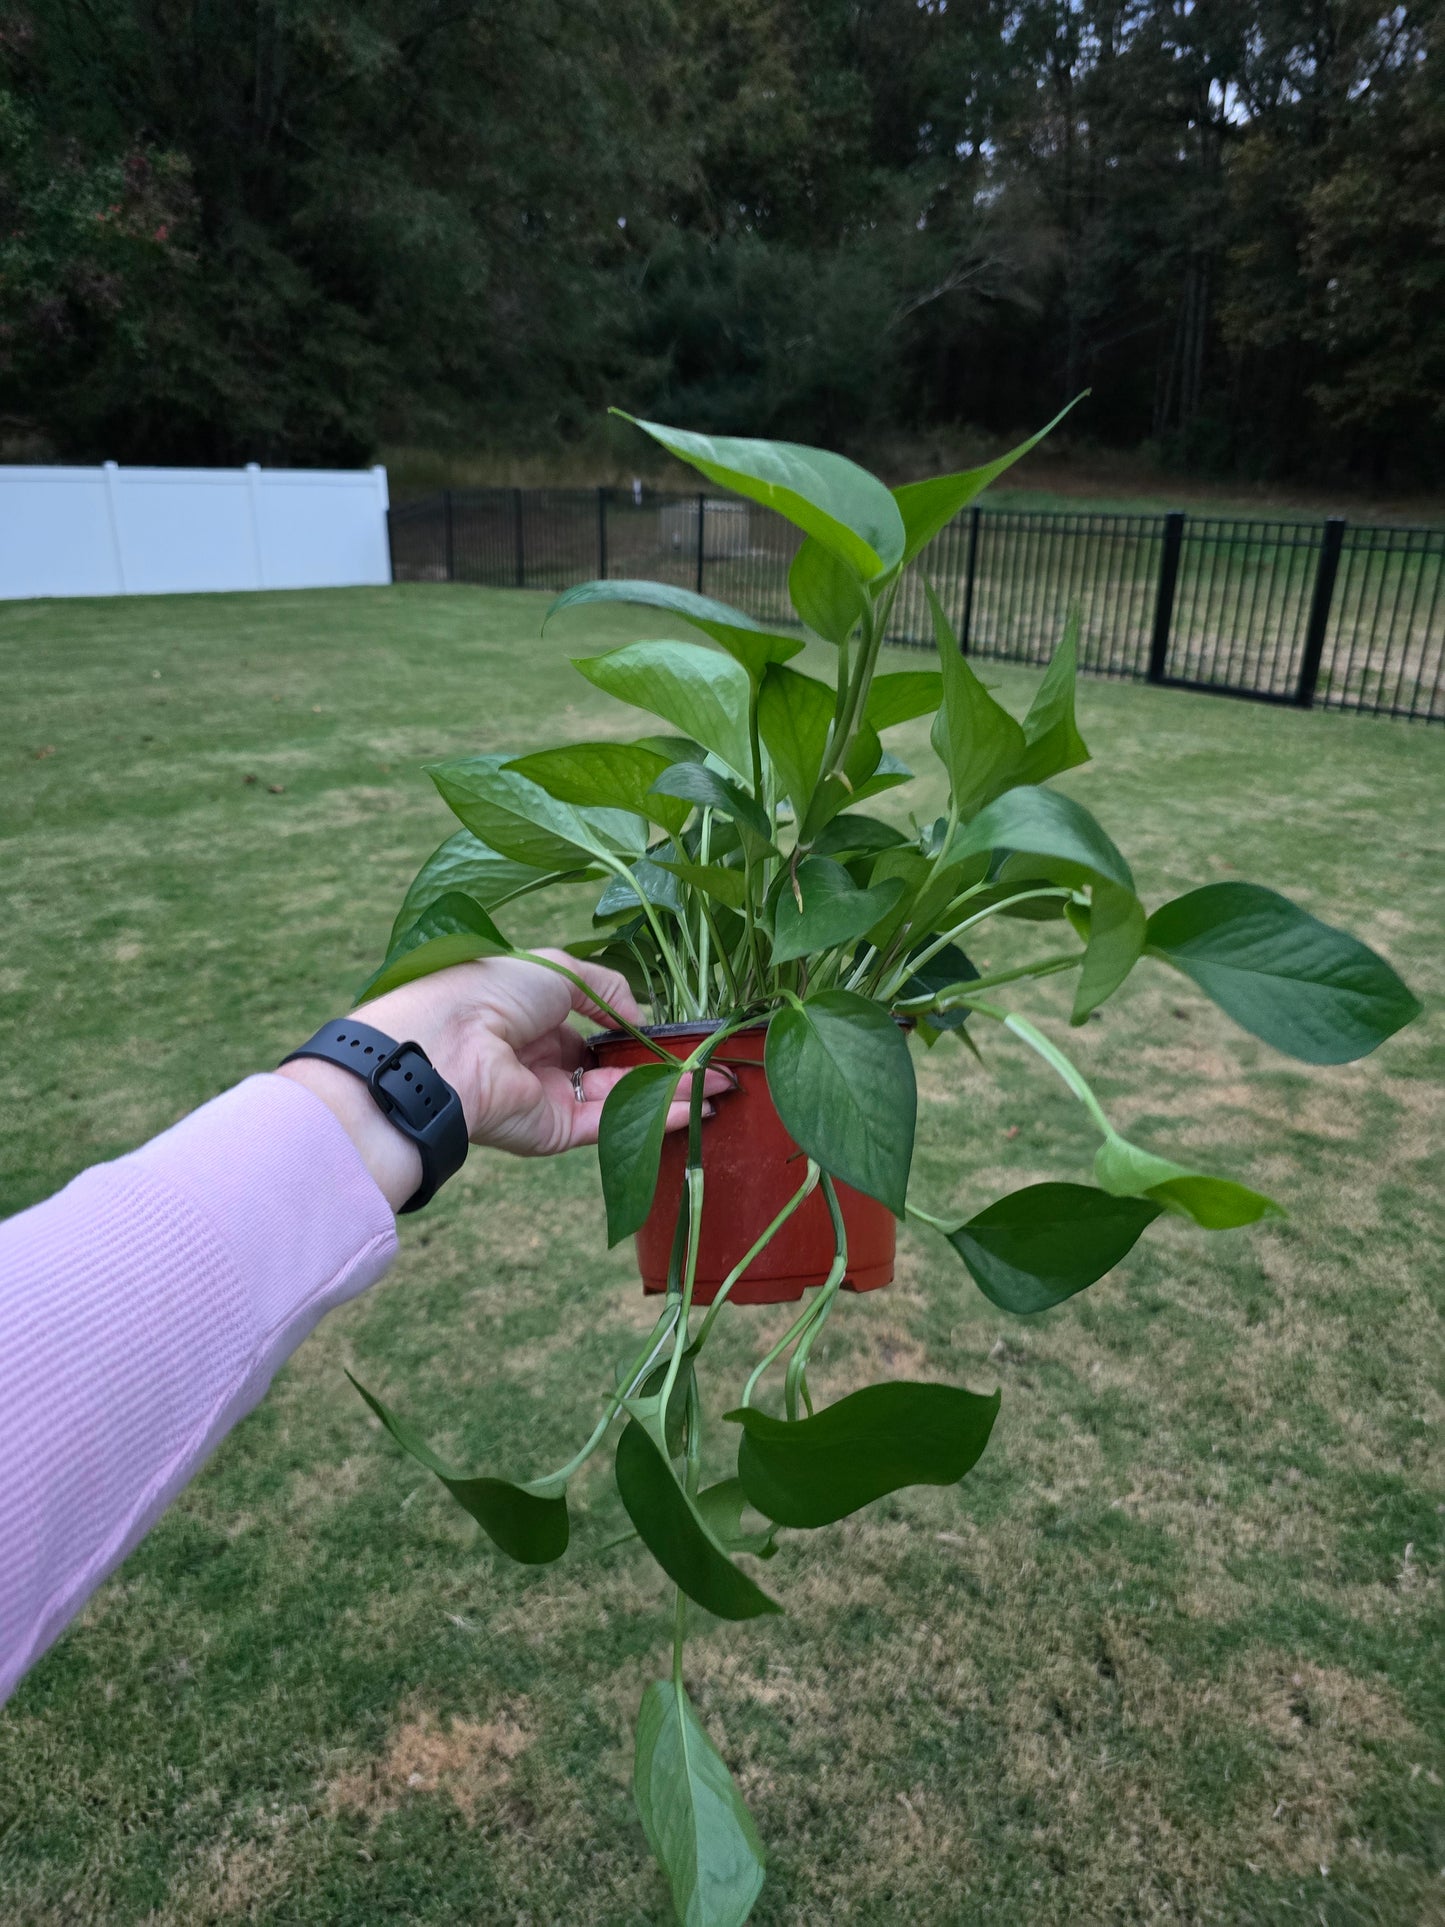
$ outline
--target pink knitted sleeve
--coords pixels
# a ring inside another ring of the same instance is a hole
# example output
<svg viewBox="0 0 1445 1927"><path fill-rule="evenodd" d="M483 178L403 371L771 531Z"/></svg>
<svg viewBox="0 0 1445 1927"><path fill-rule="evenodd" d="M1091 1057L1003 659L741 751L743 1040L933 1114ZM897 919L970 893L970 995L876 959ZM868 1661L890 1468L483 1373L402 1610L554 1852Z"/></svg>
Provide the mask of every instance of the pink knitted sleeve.
<svg viewBox="0 0 1445 1927"><path fill-rule="evenodd" d="M361 1292L383 1273L397 1249L393 1214L340 1124L319 1098L285 1077L250 1077L129 1156L85 1171L56 1196L0 1225L0 1701L140 1538L231 1427L260 1400L274 1372L330 1308Z"/></svg>

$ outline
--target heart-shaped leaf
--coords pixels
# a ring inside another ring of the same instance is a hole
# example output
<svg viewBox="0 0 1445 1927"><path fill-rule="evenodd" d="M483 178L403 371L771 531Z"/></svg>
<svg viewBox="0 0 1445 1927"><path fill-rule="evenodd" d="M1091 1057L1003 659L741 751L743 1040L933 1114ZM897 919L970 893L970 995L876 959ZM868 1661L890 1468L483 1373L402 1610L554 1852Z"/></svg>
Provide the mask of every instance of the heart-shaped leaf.
<svg viewBox="0 0 1445 1927"><path fill-rule="evenodd" d="M906 845L909 839L893 826L861 813L847 812L834 817L818 835L813 846L814 855L837 858L877 852Z"/></svg>
<svg viewBox="0 0 1445 1927"><path fill-rule="evenodd" d="M639 1229L650 1212L656 1185L667 1114L682 1074L680 1063L653 1061L633 1067L607 1094L599 1122L598 1149L600 1171L606 1206L609 1248Z"/></svg>
<svg viewBox="0 0 1445 1927"><path fill-rule="evenodd" d="M1095 1156L1095 1175L1100 1187L1116 1196L1148 1197L1206 1229L1236 1228L1270 1217L1285 1217L1285 1212L1273 1200L1235 1181L1204 1174L1149 1153L1111 1130Z"/></svg>
<svg viewBox="0 0 1445 1927"><path fill-rule="evenodd" d="M988 805L957 833L949 853L952 861L986 850L1006 850L1074 863L1132 893L1133 877L1123 857L1091 814L1071 798L1053 790L1025 787L1009 790Z"/></svg>
<svg viewBox="0 0 1445 1927"><path fill-rule="evenodd" d="M743 1527L742 1516L748 1502L740 1479L735 1477L717 1483L698 1492L695 1502L698 1512L715 1539L728 1553L745 1552L766 1559L776 1555L776 1522L768 1522L762 1529L751 1531Z"/></svg>
<svg viewBox="0 0 1445 1927"><path fill-rule="evenodd" d="M788 1423L748 1407L725 1415L744 1427L737 1472L751 1505L785 1527L815 1528L827 1525L900 1488L916 1484L951 1485L962 1479L983 1453L1001 1402L998 1391L986 1398L945 1384L898 1382L869 1386L803 1420Z"/></svg>
<svg viewBox="0 0 1445 1927"><path fill-rule="evenodd" d="M824 751L835 708L834 692L819 679L777 665L770 667L761 686L758 705L758 727L785 793L793 804L798 821L802 823L819 777Z"/></svg>
<svg viewBox="0 0 1445 1927"><path fill-rule="evenodd" d="M674 836L680 833L688 813L674 801L651 790L658 777L670 767L672 760L642 745L610 742L579 743L528 755L506 764L565 803L630 811L661 826Z"/></svg>
<svg viewBox="0 0 1445 1927"><path fill-rule="evenodd" d="M865 706L865 719L878 732L937 710L942 700L943 680L941 672L926 670L900 672L875 676L870 685Z"/></svg>
<svg viewBox="0 0 1445 1927"><path fill-rule="evenodd" d="M705 893L733 910L743 911L746 897L746 879L744 871L720 865L700 865L682 862L666 862L660 865L686 884Z"/></svg>
<svg viewBox="0 0 1445 1927"><path fill-rule="evenodd" d="M855 569L810 536L802 543L790 567L788 582L790 598L801 620L818 635L835 644L844 642L867 613L868 597Z"/></svg>
<svg viewBox="0 0 1445 1927"><path fill-rule="evenodd" d="M629 847L616 836L618 821L629 821L610 812L585 812L557 800L537 784L505 767L510 759L499 754L451 759L429 766L427 772L452 811L481 842L520 863L546 870L567 870L590 864L598 855ZM629 840L639 826L629 822Z"/></svg>
<svg viewBox="0 0 1445 1927"><path fill-rule="evenodd" d="M888 1205L900 1218L904 1211L916 1120L916 1088L911 1057L901 1029L881 1006L850 991L830 990L775 1012L770 1022L764 1052L769 1089L783 1123L800 1147L830 1174Z"/></svg>
<svg viewBox="0 0 1445 1927"><path fill-rule="evenodd" d="M433 1473L504 1554L524 1564L547 1564L561 1557L569 1541L569 1523L564 1486L547 1479L521 1484L495 1478L466 1476L442 1460L409 1422L392 1413L348 1372L351 1382L395 1441L413 1458Z"/></svg>
<svg viewBox="0 0 1445 1927"><path fill-rule="evenodd" d="M1070 918L1086 937L1086 947L1072 1012L1074 1025L1085 1023L1090 1013L1115 992L1127 977L1145 949L1146 913L1134 893L1100 877L1093 882L1088 913L1080 912L1072 903L1068 907Z"/></svg>
<svg viewBox="0 0 1445 1927"><path fill-rule="evenodd" d="M846 803L857 804L912 780L913 772L903 761L885 748L878 757L873 773L867 780L856 784L851 793L843 798ZM870 726L865 724L860 732L860 740Z"/></svg>
<svg viewBox="0 0 1445 1927"><path fill-rule="evenodd" d="M358 1001L366 1001L392 989L463 962L510 952L513 948L481 906L468 897L452 891L427 907L391 948L384 963L359 993Z"/></svg>
<svg viewBox="0 0 1445 1927"><path fill-rule="evenodd" d="M1365 1055L1420 1013L1421 1005L1386 960L1352 936L1323 923L1274 891L1240 881L1209 884L1160 907L1148 921L1147 940L1150 953L1178 967L1242 1027L1291 1056L1317 1065L1351 1061Z"/></svg>
<svg viewBox="0 0 1445 1927"><path fill-rule="evenodd" d="M562 593L550 607L543 627L557 614L571 607L595 603L620 602L663 609L678 614L719 644L747 669L754 681L760 681L769 662L784 662L804 649L801 637L778 635L763 628L749 616L727 604L669 584L644 580L611 579L580 584Z"/></svg>
<svg viewBox="0 0 1445 1927"><path fill-rule="evenodd" d="M1001 1309L1023 1316L1052 1307L1098 1280L1126 1256L1146 1227L1161 1213L1162 1202L1107 1193L1089 1186L1067 1183L1041 1183L1010 1193L946 1235L984 1294Z"/></svg>
<svg viewBox="0 0 1445 1927"><path fill-rule="evenodd" d="M773 509L852 566L865 582L893 568L904 558L904 523L897 504L883 483L853 462L834 453L787 442L708 436L641 420L615 410L709 480Z"/></svg>
<svg viewBox="0 0 1445 1927"><path fill-rule="evenodd" d="M957 944L949 943L916 969L898 993L900 1001L907 1002L925 996L938 996L944 992L977 979L980 972ZM961 1029L971 1014L966 1007L928 1012L928 1022L938 1031Z"/></svg>
<svg viewBox="0 0 1445 1927"><path fill-rule="evenodd" d="M773 908L772 957L775 964L819 953L850 942L864 934L900 901L905 885L895 877L866 888L860 888L842 866L826 858L811 857L799 864L794 879L785 872L779 879Z"/></svg>
<svg viewBox="0 0 1445 1927"><path fill-rule="evenodd" d="M602 893L593 911L594 920L599 921L628 916L641 908L642 899L674 913L681 913L681 896L677 881L668 866L643 857L634 860L625 874L613 877Z"/></svg>
<svg viewBox="0 0 1445 1927"><path fill-rule="evenodd" d="M771 847L772 826L762 806L742 787L705 765L692 762L679 762L664 770L656 779L654 787L659 794L685 800L691 804L715 810L731 819L754 840L754 846Z"/></svg>
<svg viewBox="0 0 1445 1927"><path fill-rule="evenodd" d="M650 1684L642 1700L637 1724L633 1784L634 1797L650 1848L669 1882L677 1919L685 1927L744 1927L764 1882L765 1862L757 1832L729 1771L702 1726L682 1686L673 1680Z"/></svg>
<svg viewBox="0 0 1445 1927"><path fill-rule="evenodd" d="M662 1569L687 1596L724 1619L741 1620L781 1612L781 1608L730 1560L709 1531L649 1433L635 1419L624 1428L616 1452L616 1475L619 1492L633 1526Z"/></svg>
<svg viewBox="0 0 1445 1927"><path fill-rule="evenodd" d="M905 530L904 564L913 559L953 517L972 502L997 477L1037 445L1083 396L1071 401L1051 422L1024 442L992 462L973 469L904 485L892 491L903 518Z"/></svg>
<svg viewBox="0 0 1445 1927"><path fill-rule="evenodd" d="M574 659L574 666L594 685L615 698L659 716L714 753L745 779L750 767L748 724L751 684L747 671L730 657L700 644L666 640L637 642L596 656Z"/></svg>
<svg viewBox="0 0 1445 1927"><path fill-rule="evenodd" d="M967 822L983 805L1017 782L1027 747L1022 727L986 690L960 652L955 637L931 584L924 583L941 664L942 701L932 726L931 741L949 776L950 788L960 819Z"/></svg>
<svg viewBox="0 0 1445 1927"><path fill-rule="evenodd" d="M1036 784L1089 760L1090 753L1077 728L1075 717L1075 692L1080 616L1076 606L1070 613L1063 636L1025 718L1023 728L1027 744L1015 782L1019 784Z"/></svg>
<svg viewBox="0 0 1445 1927"><path fill-rule="evenodd" d="M552 884L576 881L596 873L590 870L551 871L519 862L485 846L469 830L461 829L448 838L426 861L407 890L391 932L390 945L394 945L430 904L453 892L463 894L488 910L512 899Z"/></svg>

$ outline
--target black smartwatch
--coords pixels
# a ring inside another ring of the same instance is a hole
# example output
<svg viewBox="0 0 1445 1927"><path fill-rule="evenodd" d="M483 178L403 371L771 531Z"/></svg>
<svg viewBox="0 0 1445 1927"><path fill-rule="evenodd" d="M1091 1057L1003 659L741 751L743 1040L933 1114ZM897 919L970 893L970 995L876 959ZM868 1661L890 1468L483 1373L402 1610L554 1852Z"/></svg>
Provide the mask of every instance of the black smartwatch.
<svg viewBox="0 0 1445 1927"><path fill-rule="evenodd" d="M397 1042L384 1033L353 1019L340 1019L324 1026L282 1062L311 1057L350 1071L366 1083L376 1103L391 1124L418 1147L423 1174L419 1188L400 1208L402 1214L417 1211L429 1202L439 1187L463 1166L469 1146L469 1134L461 1101L456 1091L439 1075L417 1042Z"/></svg>

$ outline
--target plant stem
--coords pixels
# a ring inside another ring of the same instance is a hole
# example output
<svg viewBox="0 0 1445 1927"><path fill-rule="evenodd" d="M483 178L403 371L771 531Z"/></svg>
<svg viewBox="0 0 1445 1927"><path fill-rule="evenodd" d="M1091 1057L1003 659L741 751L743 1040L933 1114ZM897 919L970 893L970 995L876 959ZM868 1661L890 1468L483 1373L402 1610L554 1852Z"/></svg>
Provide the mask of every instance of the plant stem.
<svg viewBox="0 0 1445 1927"><path fill-rule="evenodd" d="M522 961L533 963L561 976L583 992L589 1001L611 1019L619 1029L647 1048L653 1055L664 1060L670 1059L671 1055L629 1020L623 1017L587 983L574 972L557 961L529 951L513 951L512 954Z"/></svg>
<svg viewBox="0 0 1445 1927"><path fill-rule="evenodd" d="M1044 898L1070 898L1074 893L1061 885L1024 891L985 907L938 936L922 950L907 958L887 988L877 993L885 1001L927 962L968 930L989 917L1022 902Z"/></svg>
<svg viewBox="0 0 1445 1927"><path fill-rule="evenodd" d="M736 1283L793 1214L817 1186L820 1175L819 1167L809 1159L805 1180L798 1190L784 1206L750 1249L725 1278L708 1310L695 1341L696 1350L701 1350L712 1325Z"/></svg>
<svg viewBox="0 0 1445 1927"><path fill-rule="evenodd" d="M1116 1135L1095 1094L1072 1061L1027 1019L999 1008L980 1003L973 1006L982 1014L998 1022L1027 1044L1051 1067L1085 1108L1101 1133L1107 1138Z"/></svg>
<svg viewBox="0 0 1445 1927"><path fill-rule="evenodd" d="M704 1015L710 999L710 964L711 922L706 913L706 896L699 892L700 914L700 925L698 941L698 986L694 1013L700 1018ZM703 867L708 865L712 811L705 807L702 812L699 848L699 860Z"/></svg>
<svg viewBox="0 0 1445 1927"><path fill-rule="evenodd" d="M1039 978L1079 966L1083 959L1083 952L1062 954L1035 962L965 980L952 988L964 993L951 1001L942 1001L950 992L940 992L931 997L921 997L895 1002L893 1008L900 1011L917 1011L926 1014L928 1010L946 1011L964 1004L976 992L1023 979Z"/></svg>
<svg viewBox="0 0 1445 1927"><path fill-rule="evenodd" d="M842 1283L847 1264L847 1235L833 1180L825 1173L822 1181L831 1219L835 1242L835 1255L829 1275L815 1304L813 1320L801 1337L788 1367L785 1379L785 1409L790 1422L797 1418L797 1398L800 1391L811 1417L812 1405L806 1382L806 1367L809 1354L828 1317Z"/></svg>

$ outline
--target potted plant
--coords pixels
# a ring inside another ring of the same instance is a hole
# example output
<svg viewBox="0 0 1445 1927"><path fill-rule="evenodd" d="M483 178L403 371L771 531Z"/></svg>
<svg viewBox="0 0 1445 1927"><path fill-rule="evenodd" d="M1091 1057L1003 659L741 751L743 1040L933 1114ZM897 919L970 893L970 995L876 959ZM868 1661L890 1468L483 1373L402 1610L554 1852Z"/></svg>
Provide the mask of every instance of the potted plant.
<svg viewBox="0 0 1445 1927"><path fill-rule="evenodd" d="M1000 1398L946 1385L883 1383L816 1405L807 1362L846 1282L870 1289L891 1276L894 1226L906 1214L940 1233L993 1304L1025 1317L1061 1302L1110 1271L1163 1212L1218 1231L1279 1213L1264 1194L1126 1140L1061 1047L1012 1006L1013 995L1043 977L1072 972L1076 1025L1113 995L1143 958L1182 972L1248 1031L1306 1063L1342 1063L1368 1053L1418 1012L1416 1000L1384 959L1264 886L1217 881L1146 912L1125 859L1095 817L1048 781L1087 759L1074 704L1076 618L1019 720L987 693L961 652L930 586L939 667L879 673L880 650L900 581L951 518L1039 437L984 467L891 490L850 460L792 444L718 438L637 424L708 480L778 510L804 533L788 583L799 621L834 649L830 681L794 667L804 641L715 601L655 582L599 581L567 591L551 612L623 601L680 616L703 640L646 640L576 661L590 683L651 718L647 734L510 755L455 756L429 771L461 825L412 883L370 995L456 961L512 951L497 919L522 894L589 881L600 886L588 935L566 948L616 962L652 1011L645 1030L618 1020L596 1049L631 1067L605 1100L598 1144L609 1244L637 1234L645 1284L663 1299L655 1326L603 1398L594 1431L566 1466L526 1481L457 1472L370 1392L361 1393L397 1442L438 1476L502 1551L527 1564L557 1560L569 1544L568 1481L616 1429L616 1484L635 1533L675 1586L673 1668L642 1698L633 1781L643 1826L688 1927L744 1922L763 1882L763 1847L726 1766L704 1731L685 1691L684 1637L693 1608L736 1621L783 1610L744 1561L769 1558L779 1529L819 1529L908 1484L958 1482L985 1450ZM1090 1184L1071 1178L1018 1189L956 1224L907 1197L916 1105L910 1035L930 1047L950 1034L974 1052L986 1027L1042 1057L1074 1095L1098 1140ZM705 1485L699 1371L711 1331L728 1302L799 1298L803 1307L724 1411L731 1475ZM910 774L883 744L890 727L925 715L949 786L946 814L905 831L865 807ZM1025 918L1045 940L1034 960L980 974L966 948L992 918ZM703 1129L701 1076L692 1078L690 1130L665 1142L664 1119L684 1074L728 1064L741 1086Z"/></svg>

